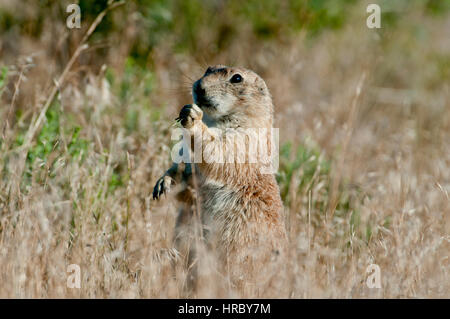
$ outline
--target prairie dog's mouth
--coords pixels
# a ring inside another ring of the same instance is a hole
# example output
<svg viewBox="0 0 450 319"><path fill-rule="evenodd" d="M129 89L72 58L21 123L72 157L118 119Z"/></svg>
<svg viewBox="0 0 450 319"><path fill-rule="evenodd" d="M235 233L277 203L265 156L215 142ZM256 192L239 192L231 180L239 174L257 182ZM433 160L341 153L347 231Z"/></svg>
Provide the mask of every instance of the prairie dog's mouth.
<svg viewBox="0 0 450 319"><path fill-rule="evenodd" d="M195 104L197 104L200 108L211 109L215 108L215 106L210 99L203 95L197 95L194 91L193 95L193 99Z"/></svg>
<svg viewBox="0 0 450 319"><path fill-rule="evenodd" d="M206 92L202 87L200 81L200 80L194 83L193 87L192 92L194 103L198 105L201 108L209 109L211 108L215 108L215 104L207 97Z"/></svg>

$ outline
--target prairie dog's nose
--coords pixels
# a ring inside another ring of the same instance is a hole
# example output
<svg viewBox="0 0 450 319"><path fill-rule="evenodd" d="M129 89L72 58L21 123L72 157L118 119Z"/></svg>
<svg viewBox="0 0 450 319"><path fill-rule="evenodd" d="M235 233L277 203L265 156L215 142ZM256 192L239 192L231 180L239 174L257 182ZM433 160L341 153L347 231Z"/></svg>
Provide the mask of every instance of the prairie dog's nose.
<svg viewBox="0 0 450 319"><path fill-rule="evenodd" d="M206 92L205 93L205 89L202 87L202 83L201 80L202 79L198 80L194 83L193 88L194 94L198 96L199 97L204 97Z"/></svg>

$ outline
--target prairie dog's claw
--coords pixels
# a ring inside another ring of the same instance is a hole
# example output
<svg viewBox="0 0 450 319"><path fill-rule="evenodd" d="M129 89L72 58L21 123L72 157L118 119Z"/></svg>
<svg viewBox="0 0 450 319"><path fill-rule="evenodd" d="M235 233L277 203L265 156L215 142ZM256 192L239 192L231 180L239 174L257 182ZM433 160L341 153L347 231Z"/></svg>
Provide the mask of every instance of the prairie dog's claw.
<svg viewBox="0 0 450 319"><path fill-rule="evenodd" d="M183 127L188 128L192 127L194 125L194 121L199 120L201 120L203 116L203 111L195 104L190 104L183 106L183 107L180 112L179 117L175 120L180 122L181 123Z"/></svg>
<svg viewBox="0 0 450 319"><path fill-rule="evenodd" d="M167 193L170 192L170 189L173 181L171 177L167 175L166 175L157 180L153 190L153 200L156 200L160 198L163 193Z"/></svg>

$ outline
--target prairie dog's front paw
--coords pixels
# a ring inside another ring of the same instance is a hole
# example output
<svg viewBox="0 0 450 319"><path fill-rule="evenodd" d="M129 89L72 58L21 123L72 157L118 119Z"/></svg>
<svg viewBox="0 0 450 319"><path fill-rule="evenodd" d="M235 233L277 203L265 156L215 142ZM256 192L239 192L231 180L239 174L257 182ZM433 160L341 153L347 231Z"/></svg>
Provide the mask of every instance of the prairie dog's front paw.
<svg viewBox="0 0 450 319"><path fill-rule="evenodd" d="M155 200L160 198L163 193L168 193L173 182L172 178L170 176L166 175L165 175L160 178L159 178L154 187L153 194L153 199Z"/></svg>
<svg viewBox="0 0 450 319"><path fill-rule="evenodd" d="M203 115L203 111L195 104L188 104L190 105L185 105L181 110L179 116L176 120L180 122L184 128L191 128L195 123L195 121L202 120Z"/></svg>

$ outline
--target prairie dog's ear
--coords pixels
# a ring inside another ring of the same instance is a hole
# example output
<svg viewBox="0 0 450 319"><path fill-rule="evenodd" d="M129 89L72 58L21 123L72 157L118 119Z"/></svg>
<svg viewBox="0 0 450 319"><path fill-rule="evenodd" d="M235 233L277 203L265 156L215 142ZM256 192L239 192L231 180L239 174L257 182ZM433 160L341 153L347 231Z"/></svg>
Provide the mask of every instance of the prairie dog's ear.
<svg viewBox="0 0 450 319"><path fill-rule="evenodd" d="M258 89L261 93L266 94L268 91L266 84L264 80L258 76L255 76L254 84L255 84Z"/></svg>

